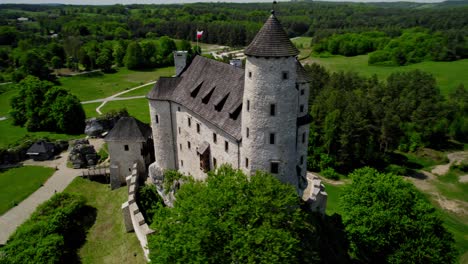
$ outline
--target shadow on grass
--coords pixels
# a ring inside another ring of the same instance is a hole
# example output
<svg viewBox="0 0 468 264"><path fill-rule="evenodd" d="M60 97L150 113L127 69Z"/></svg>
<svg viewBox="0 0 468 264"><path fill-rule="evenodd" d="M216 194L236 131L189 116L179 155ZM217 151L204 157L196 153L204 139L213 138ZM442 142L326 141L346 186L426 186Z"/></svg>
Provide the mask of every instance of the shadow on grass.
<svg viewBox="0 0 468 264"><path fill-rule="evenodd" d="M86 241L86 237L89 230L94 224L96 220L97 214L97 209L93 207L87 205L81 209L78 215L78 218L74 219L74 220L79 227L71 230L66 234L64 234L66 248L71 250L65 250L63 257L63 263L72 264L78 264L82 263L80 258L78 254L78 250L84 245Z"/></svg>

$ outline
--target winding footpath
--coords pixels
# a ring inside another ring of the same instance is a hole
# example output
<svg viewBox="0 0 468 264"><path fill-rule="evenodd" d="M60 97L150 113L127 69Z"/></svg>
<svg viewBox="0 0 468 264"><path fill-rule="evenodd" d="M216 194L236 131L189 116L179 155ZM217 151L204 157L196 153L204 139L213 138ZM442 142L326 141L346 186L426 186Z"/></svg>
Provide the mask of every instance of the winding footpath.
<svg viewBox="0 0 468 264"><path fill-rule="evenodd" d="M88 169L73 169L67 167L67 162L69 151L66 151L61 153L58 159L39 162L28 160L23 163L23 165L28 166L32 165L37 166L44 166L58 169L43 185L32 194L16 206L12 208L4 214L0 216L0 245L5 244L10 236L16 229L20 225L30 217L30 216L41 203L50 199L54 194L54 193L63 191L74 179L80 175L82 171L86 171ZM103 146L103 139L89 139L90 143L98 150Z"/></svg>
<svg viewBox="0 0 468 264"><path fill-rule="evenodd" d="M100 115L102 115L101 108L104 107L107 102L112 101L125 100L129 100L141 98L145 98L145 96L141 96L123 97L118 97L124 94L143 87L149 85L157 83L155 82L157 81L153 81L148 83L147 83L115 94L106 98L98 99L88 101L80 102L83 104L102 102L96 109L96 112Z"/></svg>

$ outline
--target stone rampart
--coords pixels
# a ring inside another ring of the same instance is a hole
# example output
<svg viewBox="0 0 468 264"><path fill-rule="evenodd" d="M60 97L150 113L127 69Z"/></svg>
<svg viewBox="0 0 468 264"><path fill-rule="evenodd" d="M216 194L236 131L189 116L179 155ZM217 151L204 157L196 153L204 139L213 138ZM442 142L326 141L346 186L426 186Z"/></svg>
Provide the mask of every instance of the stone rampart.
<svg viewBox="0 0 468 264"><path fill-rule="evenodd" d="M149 262L149 257L148 242L147 237L154 232L148 225L145 220L143 215L140 210L136 201L136 193L138 189L138 166L135 162L131 173L126 179L128 190L128 200L122 204L122 210L126 231L129 232L134 231L139 241L144 252L145 257Z"/></svg>

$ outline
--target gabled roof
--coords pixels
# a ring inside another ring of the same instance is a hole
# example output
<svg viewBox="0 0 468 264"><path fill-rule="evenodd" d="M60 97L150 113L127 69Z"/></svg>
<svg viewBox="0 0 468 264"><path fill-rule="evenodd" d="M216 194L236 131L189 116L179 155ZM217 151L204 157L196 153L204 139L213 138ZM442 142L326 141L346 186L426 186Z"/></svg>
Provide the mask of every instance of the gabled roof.
<svg viewBox="0 0 468 264"><path fill-rule="evenodd" d="M238 140L241 140L241 120L240 109L242 105L244 86L244 70L227 64L199 56L196 56L191 63L179 77L167 78L161 78L147 96L149 100L163 100L172 101L181 105L192 111Z"/></svg>
<svg viewBox="0 0 468 264"><path fill-rule="evenodd" d="M26 154L30 155L31 154L49 153L53 152L54 148L54 144L49 142L46 142L41 140L35 143L28 149Z"/></svg>
<svg viewBox="0 0 468 264"><path fill-rule="evenodd" d="M146 142L151 135L151 128L147 125L132 117L122 117L112 129L105 138L105 141L123 141L142 142Z"/></svg>
<svg viewBox="0 0 468 264"><path fill-rule="evenodd" d="M296 56L300 53L290 40L287 35L282 26L272 11L272 15L268 19L250 44L244 51L245 55L249 56L266 57L285 57Z"/></svg>

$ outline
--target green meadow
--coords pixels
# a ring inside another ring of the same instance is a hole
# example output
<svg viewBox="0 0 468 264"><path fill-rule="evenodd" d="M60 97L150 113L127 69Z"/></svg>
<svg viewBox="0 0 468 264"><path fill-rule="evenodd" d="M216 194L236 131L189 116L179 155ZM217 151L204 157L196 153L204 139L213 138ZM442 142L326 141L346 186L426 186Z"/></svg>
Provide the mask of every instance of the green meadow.
<svg viewBox="0 0 468 264"><path fill-rule="evenodd" d="M430 73L435 77L442 94L446 96L457 87L461 83L468 87L468 59L461 60L450 62L441 62L427 61L406 66L378 66L368 65L368 55L361 55L353 57L336 56L324 57L317 57L313 55L310 57L301 61L304 64L314 62L324 66L329 70L334 72L343 71L353 71L366 76L371 76L375 74L380 80L384 80L392 73L399 71L408 71L418 69Z"/></svg>
<svg viewBox="0 0 468 264"><path fill-rule="evenodd" d="M104 184L87 180L77 177L65 190L64 192L80 194L86 198L87 204L97 209L97 214L95 222L88 232L85 243L80 249L78 254L82 263L100 263L146 263L140 244L134 232L129 233L125 232L121 209L121 205L127 198L127 190L125 186L115 190L110 190L108 184Z"/></svg>
<svg viewBox="0 0 468 264"><path fill-rule="evenodd" d="M0 170L0 216L4 213L21 202L40 187L56 171L52 168L43 167L37 166L25 166L21 167L13 168L2 170Z"/></svg>
<svg viewBox="0 0 468 264"><path fill-rule="evenodd" d="M174 75L174 67L166 67L157 69L136 71L125 68L121 68L115 73L106 73L96 72L88 74L70 77L59 78L62 87L68 89L80 99L80 101L86 101L96 99L105 98L112 95L147 83L158 79L162 76L170 76Z"/></svg>

